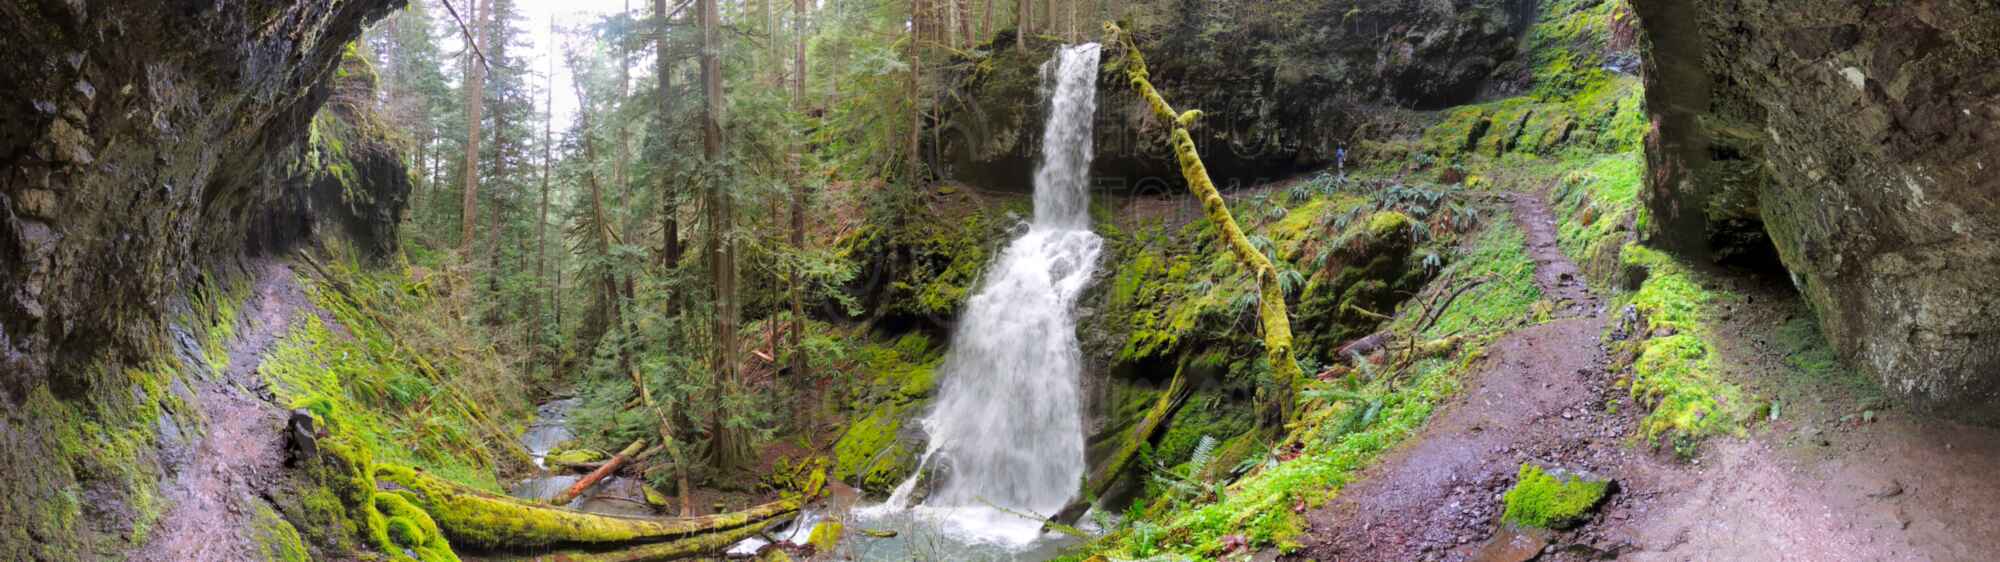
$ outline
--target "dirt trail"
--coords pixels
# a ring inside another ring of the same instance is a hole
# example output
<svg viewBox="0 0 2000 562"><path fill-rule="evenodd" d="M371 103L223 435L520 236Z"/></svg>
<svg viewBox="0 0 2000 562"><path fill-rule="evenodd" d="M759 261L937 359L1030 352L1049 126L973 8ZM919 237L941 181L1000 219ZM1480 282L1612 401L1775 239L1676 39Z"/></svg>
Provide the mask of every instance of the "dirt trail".
<svg viewBox="0 0 2000 562"><path fill-rule="evenodd" d="M1516 331L1491 344L1479 372L1466 378L1464 391L1440 410L1419 434L1386 456L1323 508L1309 514L1306 548L1294 557L1312 560L1437 560L1495 562L1590 560L1689 561L1727 560L1770 561L1874 560L1977 561L2000 559L2000 488L1991 479L2000 472L2000 430L1970 427L1890 411L1869 410L1877 421L1859 418L1870 403L1836 382L1806 380L1774 342L1779 326L1808 313L1788 287L1724 287L1747 298L1726 304L1714 329L1725 375L1760 396L1780 396L1791 405L1781 419L1754 427L1748 437L1712 437L1696 459L1684 463L1632 442L1636 408L1610 414L1604 405L1626 396L1609 371L1601 338L1609 315L1556 244L1554 218L1540 195L1518 194L1512 200L1514 218L1526 232L1526 249L1537 263L1536 280L1556 308L1558 320ZM1579 528L1555 533L1515 531L1498 524L1502 494L1523 462L1586 472L1616 480L1615 494Z"/></svg>
<svg viewBox="0 0 2000 562"><path fill-rule="evenodd" d="M1537 264L1536 281L1563 318L1517 331L1489 345L1480 373L1468 378L1463 392L1402 447L1390 453L1327 506L1307 516L1311 528L1301 558L1323 560L1462 560L1474 558L1492 535L1501 509L1499 497L1524 461L1600 474L1613 473L1623 464L1647 461L1617 444L1632 423L1625 417L1605 414L1604 399L1614 392L1599 338L1605 325L1598 298L1582 283L1580 273L1556 245L1554 217L1539 197L1523 195L1513 198L1514 218L1526 233L1526 249Z"/></svg>
<svg viewBox="0 0 2000 562"><path fill-rule="evenodd" d="M197 399L205 420L205 430L171 478L162 483L162 494L170 506L147 545L133 554L132 561L251 560L262 558L262 546L251 537L256 528L258 505L283 475L285 411L273 401L258 373L264 354L285 335L298 315L311 307L288 264L264 260L249 267L255 278L253 290L242 309L241 333L227 345L229 364L219 376L195 382Z"/></svg>
<svg viewBox="0 0 2000 562"><path fill-rule="evenodd" d="M1650 500L1617 504L1594 522L1599 549L1621 549L1625 560L1652 561L1715 560L1787 561L1850 560L1893 561L1992 561L2000 557L2000 488L1993 479L2000 471L2000 430L1962 425L1904 412L1875 400L1868 389L1803 373L1787 362L1796 350L1777 343L1776 328L1810 314L1783 280L1766 283L1737 279L1723 289L1746 297L1726 304L1714 328L1718 349L1731 377L1759 395L1778 398L1786 405L1777 420L1761 420L1746 438L1712 438L1696 462L1659 471L1633 471L1629 488L1644 490Z"/></svg>

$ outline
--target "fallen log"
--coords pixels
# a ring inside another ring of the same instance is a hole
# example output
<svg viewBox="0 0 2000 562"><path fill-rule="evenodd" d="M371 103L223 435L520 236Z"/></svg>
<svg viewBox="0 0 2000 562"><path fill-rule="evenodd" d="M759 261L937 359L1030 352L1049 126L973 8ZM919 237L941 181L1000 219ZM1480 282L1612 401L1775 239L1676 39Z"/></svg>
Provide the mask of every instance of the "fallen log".
<svg viewBox="0 0 2000 562"><path fill-rule="evenodd" d="M608 476L615 473L632 457L637 454L644 448L645 440L641 439L634 442L583 478L579 480L569 488L551 500L552 505L566 505Z"/></svg>
<svg viewBox="0 0 2000 562"><path fill-rule="evenodd" d="M1177 369L1166 390L1145 417L1139 421L1128 435L1128 441L1112 454L1088 480L1082 494L1044 522L1043 532L1074 525L1100 496L1108 490L1143 445L1151 440L1156 432L1163 428L1191 392L1191 386L1186 383L1184 367Z"/></svg>
<svg viewBox="0 0 2000 562"><path fill-rule="evenodd" d="M766 525L748 525L742 527L685 539L656 543L642 544L620 549L604 551L585 549L569 549L524 556L488 558L494 560L530 562L552 561L573 562L646 562L687 559L714 555L745 539L764 533Z"/></svg>
<svg viewBox="0 0 2000 562"><path fill-rule="evenodd" d="M594 514L527 501L460 486L407 467L380 466L374 471L379 488L401 496L428 512L453 545L503 552L545 548L550 546L611 548L642 543L698 541L681 545L706 547L722 540L715 535L733 536L747 528L753 535L763 522L794 513L802 506L799 499L789 498L734 512L699 517L647 518Z"/></svg>

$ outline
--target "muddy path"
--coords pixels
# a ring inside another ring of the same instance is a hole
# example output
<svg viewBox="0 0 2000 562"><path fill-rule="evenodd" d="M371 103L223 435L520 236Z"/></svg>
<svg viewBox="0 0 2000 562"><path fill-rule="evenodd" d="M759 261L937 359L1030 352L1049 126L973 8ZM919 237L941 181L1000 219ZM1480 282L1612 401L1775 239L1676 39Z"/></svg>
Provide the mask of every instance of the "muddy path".
<svg viewBox="0 0 2000 562"><path fill-rule="evenodd" d="M169 506L146 547L134 552L132 561L251 560L263 558L263 546L252 538L258 526L259 503L276 490L283 476L285 412L275 401L258 373L264 355L286 334L295 320L312 308L289 265L275 261L257 261L247 268L254 279L252 291L241 309L237 338L227 344L228 366L194 384L205 432L187 451L178 452L182 460L162 482L162 495Z"/></svg>
<svg viewBox="0 0 2000 562"><path fill-rule="evenodd" d="M1721 318L1712 324L1726 375L1756 395L1781 402L1780 415L1755 422L1745 437L1712 438L1696 460L1661 471L1635 471L1630 476L1649 492L1647 502L1616 504L1592 524L1597 548L1622 551L1624 560L1655 561L1708 560L1796 561L1841 560L1906 561L1992 561L2000 558L2000 491L2000 430L1953 423L1898 409L1859 375L1803 371L1793 362L1803 351L1785 340L1779 329L1811 317L1784 280L1723 277L1721 289L1736 296L1721 305ZM1546 558L1566 561L1583 557L1564 554Z"/></svg>
<svg viewBox="0 0 2000 562"><path fill-rule="evenodd" d="M1514 194L1509 203L1536 266L1536 280L1559 319L1513 332L1490 345L1479 369L1418 435L1387 455L1324 507L1307 514L1309 528L1297 560L1433 560L1494 562L1595 560L1686 561L1724 560L1787 561L1857 560L1980 561L2000 559L2000 484L2000 430L1967 426L1897 411L1862 384L1805 373L1794 361L1798 346L1781 344L1780 330L1810 314L1786 284L1736 275L1716 276L1726 297L1712 326L1722 374L1758 397L1772 397L1788 405L1775 419L1755 420L1743 437L1712 437L1694 459L1681 460L1630 438L1639 416L1635 408L1607 409L1612 401L1630 402L1610 371L1601 338L1613 315L1556 245L1554 217L1540 194ZM1522 532L1500 525L1501 496L1512 484L1519 465L1529 462L1611 478L1616 490L1582 526L1562 532Z"/></svg>
<svg viewBox="0 0 2000 562"><path fill-rule="evenodd" d="M1557 246L1554 217L1540 197L1525 194L1512 197L1513 218L1526 234L1525 249L1537 264L1535 278L1547 299L1556 304L1557 320L1518 330L1490 344L1478 373L1466 378L1464 389L1413 438L1387 455L1326 506L1307 515L1310 528L1300 560L1480 560L1502 510L1500 497L1524 462L1603 475L1622 474L1624 465L1648 462L1642 455L1618 444L1634 421L1627 416L1606 413L1605 401L1615 393L1600 338L1606 323L1599 299L1583 282L1581 274ZM1540 552L1542 544L1529 545L1528 552Z"/></svg>

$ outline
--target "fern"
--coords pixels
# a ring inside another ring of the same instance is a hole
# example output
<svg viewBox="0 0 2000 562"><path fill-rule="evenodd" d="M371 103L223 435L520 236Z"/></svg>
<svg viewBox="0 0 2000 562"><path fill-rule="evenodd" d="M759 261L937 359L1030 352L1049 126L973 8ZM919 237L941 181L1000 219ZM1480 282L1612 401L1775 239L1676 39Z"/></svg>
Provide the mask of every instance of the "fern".
<svg viewBox="0 0 2000 562"><path fill-rule="evenodd" d="M1303 289L1306 284L1307 280L1306 276L1296 269L1287 269L1280 273L1278 277L1282 292L1289 297L1296 297Z"/></svg>

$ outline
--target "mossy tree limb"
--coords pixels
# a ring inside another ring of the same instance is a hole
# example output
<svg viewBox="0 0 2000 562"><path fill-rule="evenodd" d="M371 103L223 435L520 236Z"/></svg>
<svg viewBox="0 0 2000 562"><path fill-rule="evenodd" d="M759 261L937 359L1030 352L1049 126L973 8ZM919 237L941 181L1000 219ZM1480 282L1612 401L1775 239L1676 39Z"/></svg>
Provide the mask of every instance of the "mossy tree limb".
<svg viewBox="0 0 2000 562"><path fill-rule="evenodd" d="M1278 438L1293 415L1296 381L1303 376L1294 355L1289 316L1277 270L1269 258L1253 246L1231 214L1225 201L1213 183L1198 153L1188 129L1202 115L1198 109L1177 113L1149 81L1149 73L1142 54L1129 35L1112 22L1105 22L1106 32L1125 47L1127 62L1126 72L1131 85L1147 102L1154 116L1171 128L1170 136L1182 174L1192 194L1200 201L1209 220L1217 225L1227 246L1242 266L1256 278L1259 288L1259 310L1263 341L1271 371L1271 379L1260 400L1259 429L1268 440Z"/></svg>
<svg viewBox="0 0 2000 562"><path fill-rule="evenodd" d="M1177 369L1166 390L1157 400L1151 410L1134 426L1125 442L1091 476L1085 485L1082 495L1065 506L1044 525L1044 532L1051 531L1052 527L1074 525L1097 499L1105 493L1134 458L1142 446L1150 441L1186 400L1193 388L1186 381L1185 362Z"/></svg>
<svg viewBox="0 0 2000 562"><path fill-rule="evenodd" d="M501 551L559 546L614 547L644 543L668 543L709 544L718 535L734 536L737 532L798 511L802 501L789 498L734 512L698 517L668 518L642 518L601 515L548 506L459 486L410 468L385 466L376 468L377 483L427 511L452 544Z"/></svg>

